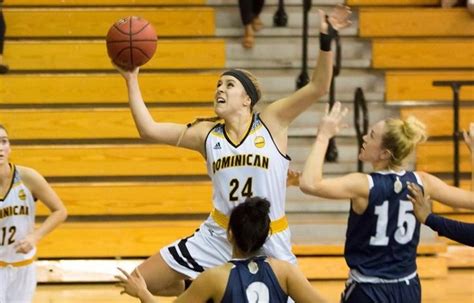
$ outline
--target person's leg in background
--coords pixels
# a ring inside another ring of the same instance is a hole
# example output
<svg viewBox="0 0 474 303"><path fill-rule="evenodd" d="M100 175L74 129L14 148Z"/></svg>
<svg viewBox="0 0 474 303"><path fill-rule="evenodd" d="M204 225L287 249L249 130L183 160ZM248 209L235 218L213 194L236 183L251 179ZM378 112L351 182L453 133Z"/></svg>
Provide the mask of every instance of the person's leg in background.
<svg viewBox="0 0 474 303"><path fill-rule="evenodd" d="M239 5L241 16L242 23L244 27L244 37L242 42L243 48L252 48L254 44L255 40L254 36L254 32L260 30L262 27L262 23L259 17L264 5L264 0L239 0Z"/></svg>
<svg viewBox="0 0 474 303"><path fill-rule="evenodd" d="M4 62L3 58L4 42L6 29L6 25L1 6L0 7L0 74L4 74L8 72L9 71L9 67Z"/></svg>

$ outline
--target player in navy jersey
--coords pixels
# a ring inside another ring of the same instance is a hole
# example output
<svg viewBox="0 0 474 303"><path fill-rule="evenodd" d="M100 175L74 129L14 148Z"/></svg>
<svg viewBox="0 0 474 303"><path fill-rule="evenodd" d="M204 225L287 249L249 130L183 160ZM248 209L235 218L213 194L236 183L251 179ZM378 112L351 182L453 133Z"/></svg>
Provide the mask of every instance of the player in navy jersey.
<svg viewBox="0 0 474 303"><path fill-rule="evenodd" d="M267 200L258 197L248 198L248 199L234 208L231 214L227 234L233 248L233 259L223 265L204 271L175 302L205 302L240 303L286 303L289 296L297 302L319 303L324 301L307 280L297 266L284 261L278 260L261 255L262 246L271 232L269 212L270 204ZM152 294L148 291L144 280L139 271L136 271L137 275L131 275L120 269L125 276L115 276L120 280L119 285L125 289L121 292L140 298L142 303L152 303L156 301Z"/></svg>
<svg viewBox="0 0 474 303"><path fill-rule="evenodd" d="M299 187L306 193L330 199L351 199L351 206L346 235L345 258L350 270L348 282L342 298L342 302L403 302L408 303L421 301L421 287L416 271L416 249L419 239L420 226L413 213L413 205L409 199L408 183L413 183L421 187L423 191L434 199L451 206L474 209L473 193L446 184L438 178L427 173L404 171L403 162L419 143L426 139L424 125L413 117L403 121L399 119L388 119L377 122L363 138L364 142L359 155L359 159L372 164L374 172L369 174L354 173L331 179L323 178L322 172L324 159L329 139L338 133L344 125L342 119L347 113L347 109L341 110L341 105L338 101L331 111L327 111L319 126L317 137L304 168Z"/></svg>

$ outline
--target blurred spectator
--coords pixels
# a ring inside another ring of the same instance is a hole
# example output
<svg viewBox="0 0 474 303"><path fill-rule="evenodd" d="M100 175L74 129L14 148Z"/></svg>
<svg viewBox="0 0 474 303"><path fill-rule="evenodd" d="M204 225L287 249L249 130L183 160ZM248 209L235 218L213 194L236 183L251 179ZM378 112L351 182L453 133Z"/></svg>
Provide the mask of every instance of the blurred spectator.
<svg viewBox="0 0 474 303"><path fill-rule="evenodd" d="M244 35L243 39L242 44L244 48L252 48L255 42L254 33L260 30L263 26L263 24L259 17L264 5L264 0L239 0L239 5L241 16L242 23L244 26Z"/></svg>
<svg viewBox="0 0 474 303"><path fill-rule="evenodd" d="M3 4L3 0L0 0L0 74L4 74L8 72L10 70L9 69L8 65L4 64L3 57L4 42L5 36L6 26L3 14L2 6Z"/></svg>

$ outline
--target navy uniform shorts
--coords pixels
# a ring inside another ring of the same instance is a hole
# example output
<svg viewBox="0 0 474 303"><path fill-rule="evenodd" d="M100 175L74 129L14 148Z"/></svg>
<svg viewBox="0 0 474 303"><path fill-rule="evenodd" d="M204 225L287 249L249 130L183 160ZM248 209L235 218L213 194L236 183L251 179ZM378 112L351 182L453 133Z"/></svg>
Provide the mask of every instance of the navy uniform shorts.
<svg viewBox="0 0 474 303"><path fill-rule="evenodd" d="M372 283L360 283L353 281L347 284L345 289L341 296L341 303L421 303L421 285L418 276L417 276L409 280L395 283L380 283L376 284Z"/></svg>

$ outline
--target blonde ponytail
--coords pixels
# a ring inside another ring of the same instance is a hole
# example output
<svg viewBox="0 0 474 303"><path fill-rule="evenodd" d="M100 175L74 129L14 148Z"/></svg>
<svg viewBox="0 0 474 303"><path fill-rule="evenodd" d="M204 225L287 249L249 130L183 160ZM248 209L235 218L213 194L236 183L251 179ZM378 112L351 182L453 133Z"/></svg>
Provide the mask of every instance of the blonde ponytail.
<svg viewBox="0 0 474 303"><path fill-rule="evenodd" d="M382 140L382 146L390 151L392 156L389 163L389 168L394 168L402 165L403 160L410 155L415 148L417 144L424 142L427 138L425 125L412 115L404 121L400 119L387 119L385 122L385 131Z"/></svg>

